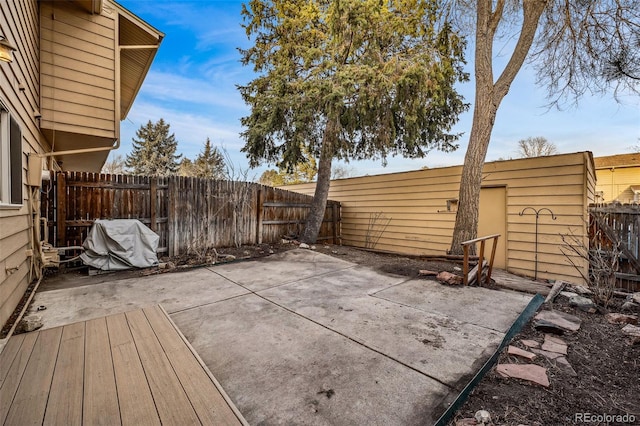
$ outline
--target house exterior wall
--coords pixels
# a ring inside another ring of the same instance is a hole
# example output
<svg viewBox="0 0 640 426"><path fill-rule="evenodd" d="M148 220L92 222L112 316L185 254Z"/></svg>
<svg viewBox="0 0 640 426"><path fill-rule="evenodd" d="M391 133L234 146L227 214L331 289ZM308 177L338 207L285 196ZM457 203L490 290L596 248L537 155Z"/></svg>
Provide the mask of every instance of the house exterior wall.
<svg viewBox="0 0 640 426"><path fill-rule="evenodd" d="M116 12L92 15L88 13L79 13L79 5L70 2L52 1L41 1L40 6L42 105L42 118L41 125L43 129L115 139L118 125L116 106L117 89L116 84Z"/></svg>
<svg viewBox="0 0 640 426"><path fill-rule="evenodd" d="M110 147L119 136L120 108L119 80L123 72L136 88L128 95L129 107L155 55L145 45L142 66L132 70L121 70L116 48L118 44L118 19L123 16L131 22L129 38L136 36L137 30L149 35L156 50L163 35L112 1L104 0L99 14L86 9L87 2L48 0L0 0L0 31L15 48L12 62L0 62L0 131L3 140L0 149L0 285L0 327L6 322L24 295L29 284L40 270L32 254L39 252L39 192L41 169L60 170L66 159L65 170L78 162L73 155L44 157L35 155L51 153L55 141L55 152L90 147ZM22 175L22 197L14 197L20 185L11 185L9 202L5 195L7 182L16 183L13 173L18 162ZM5 140L6 119L12 130L16 122L21 134L20 138L13 138L18 132L10 131L10 145ZM108 154L103 150L96 161L98 169ZM48 137L57 133L65 137L49 141ZM32 170L34 178L31 183L28 178Z"/></svg>
<svg viewBox="0 0 640 426"><path fill-rule="evenodd" d="M27 255L27 250L33 248L31 241L32 223L29 201L30 188L25 184L29 153L42 152L40 132L33 111L40 108L39 14L37 0L0 1L0 29L17 51L12 53L14 60L10 63L0 62L0 99L20 127L22 135L22 152L23 188L21 205L0 204L0 324L4 324L22 297L29 283L30 267L30 259Z"/></svg>
<svg viewBox="0 0 640 426"><path fill-rule="evenodd" d="M588 204L593 201L594 174L591 152L486 163L483 170L483 188L502 187L506 189L506 235L501 236L506 244L506 266L509 271L534 277L535 253L535 216L529 209L523 217L518 214L528 207L550 209L558 219L552 220L545 210L540 214L538 240L538 277L583 283L583 279L577 271L569 265L561 250L562 241L559 234L566 234L571 231L585 242L587 241ZM462 166L344 179L332 181L329 198L342 203L342 216L341 231L343 244L365 248L367 239L374 240L381 231L375 249L407 254L426 255L445 254L450 246L455 220L455 204L450 201L457 199ZM313 194L314 184L286 186L288 190ZM576 259L581 268L586 271L586 261ZM371 223L375 215L381 215L376 224Z"/></svg>
<svg viewBox="0 0 640 426"><path fill-rule="evenodd" d="M640 199L637 199L631 186L640 186L640 165L635 166L605 168L596 170L597 184L597 190L600 195L597 200L599 202L608 203L616 201L623 203L631 203L640 201Z"/></svg>

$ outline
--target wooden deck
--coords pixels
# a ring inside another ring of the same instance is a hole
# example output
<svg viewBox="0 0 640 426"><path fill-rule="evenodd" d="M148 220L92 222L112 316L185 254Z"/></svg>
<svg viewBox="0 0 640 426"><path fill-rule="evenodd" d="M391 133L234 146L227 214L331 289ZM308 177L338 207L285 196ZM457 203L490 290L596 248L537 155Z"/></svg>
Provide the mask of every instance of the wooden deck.
<svg viewBox="0 0 640 426"><path fill-rule="evenodd" d="M11 337L0 356L0 425L10 425L233 425L246 424L243 418L199 357L160 306L157 306Z"/></svg>

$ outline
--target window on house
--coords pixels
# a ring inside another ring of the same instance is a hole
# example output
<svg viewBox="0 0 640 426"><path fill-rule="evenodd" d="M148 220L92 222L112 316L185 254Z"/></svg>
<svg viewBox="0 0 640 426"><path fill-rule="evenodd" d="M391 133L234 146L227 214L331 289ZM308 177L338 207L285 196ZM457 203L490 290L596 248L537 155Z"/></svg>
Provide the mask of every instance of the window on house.
<svg viewBox="0 0 640 426"><path fill-rule="evenodd" d="M23 203L22 184L22 175L23 171L22 156L22 136L20 127L16 120L12 117L7 108L0 102L0 204L20 205Z"/></svg>

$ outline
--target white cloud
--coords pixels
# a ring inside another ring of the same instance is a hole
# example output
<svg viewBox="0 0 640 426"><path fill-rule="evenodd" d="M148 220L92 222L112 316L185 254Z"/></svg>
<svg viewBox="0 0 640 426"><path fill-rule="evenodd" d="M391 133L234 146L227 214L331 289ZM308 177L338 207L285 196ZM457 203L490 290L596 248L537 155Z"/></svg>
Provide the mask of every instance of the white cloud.
<svg viewBox="0 0 640 426"><path fill-rule="evenodd" d="M155 103L151 104L144 102L136 102L127 119L122 123L121 132L122 146L125 153L130 151L132 138L135 138L135 132L150 120L155 122L162 118L171 126L170 131L175 134L178 144L178 152L190 158L195 157L201 149L207 137L211 140L215 146L224 146L234 158L245 161L244 156L240 151L244 143L240 136L241 128L239 122L236 126L226 121L218 121L204 115L167 108Z"/></svg>

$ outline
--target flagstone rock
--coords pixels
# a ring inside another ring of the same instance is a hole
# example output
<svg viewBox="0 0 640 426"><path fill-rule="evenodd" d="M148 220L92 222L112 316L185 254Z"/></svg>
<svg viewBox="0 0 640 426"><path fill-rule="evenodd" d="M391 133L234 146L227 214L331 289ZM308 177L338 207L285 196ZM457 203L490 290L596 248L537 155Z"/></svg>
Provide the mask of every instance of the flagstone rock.
<svg viewBox="0 0 640 426"><path fill-rule="evenodd" d="M560 328L565 330L574 332L580 329L581 322L580 318L573 315L558 311L545 310L538 313L535 317L536 320L542 320L552 324Z"/></svg>
<svg viewBox="0 0 640 426"><path fill-rule="evenodd" d="M618 313L609 313L604 316L608 322L612 324L634 324L634 325L638 323L638 315L630 315Z"/></svg>
<svg viewBox="0 0 640 426"><path fill-rule="evenodd" d="M548 321L542 320L537 320L533 325L536 330L541 331L547 333L552 333L560 335L564 334L565 331L566 330Z"/></svg>
<svg viewBox="0 0 640 426"><path fill-rule="evenodd" d="M535 353L543 356L551 360L554 360L562 356L562 354L555 352L546 351L546 350L532 348L531 351Z"/></svg>
<svg viewBox="0 0 640 426"><path fill-rule="evenodd" d="M594 302L590 299L589 298L577 295L578 296L574 296L569 299L569 305L572 306L576 307L582 310L587 311L595 307L595 306Z"/></svg>
<svg viewBox="0 0 640 426"><path fill-rule="evenodd" d="M631 345L640 344L640 327L630 324L626 324L621 330L628 338L627 340Z"/></svg>
<svg viewBox="0 0 640 426"><path fill-rule="evenodd" d="M530 348L538 348L540 347L540 343L534 340L521 340L520 343Z"/></svg>
<svg viewBox="0 0 640 426"><path fill-rule="evenodd" d="M505 377L518 378L539 384L545 387L549 387L549 380L547 376L547 369L543 367L533 364L497 364L496 370L501 376Z"/></svg>
<svg viewBox="0 0 640 426"><path fill-rule="evenodd" d="M640 292L637 292L633 294L632 299L634 302L640 304Z"/></svg>
<svg viewBox="0 0 640 426"><path fill-rule="evenodd" d="M463 282L463 278L457 275L445 271L441 271L437 276L436 279L440 282L444 284L451 285L461 285Z"/></svg>
<svg viewBox="0 0 640 426"><path fill-rule="evenodd" d="M565 355L567 354L567 344L563 340L551 335L547 334L546 333L544 342L541 348L546 351L551 352L557 353Z"/></svg>
<svg viewBox="0 0 640 426"><path fill-rule="evenodd" d="M509 355L513 355L521 357L529 360L533 360L536 356L537 355L533 353L519 348L511 345L509 345L508 348L507 352Z"/></svg>
<svg viewBox="0 0 640 426"><path fill-rule="evenodd" d="M564 372L572 376L577 376L577 374L571 365L568 361L565 356L561 356L557 358L556 358L555 362L557 367Z"/></svg>

